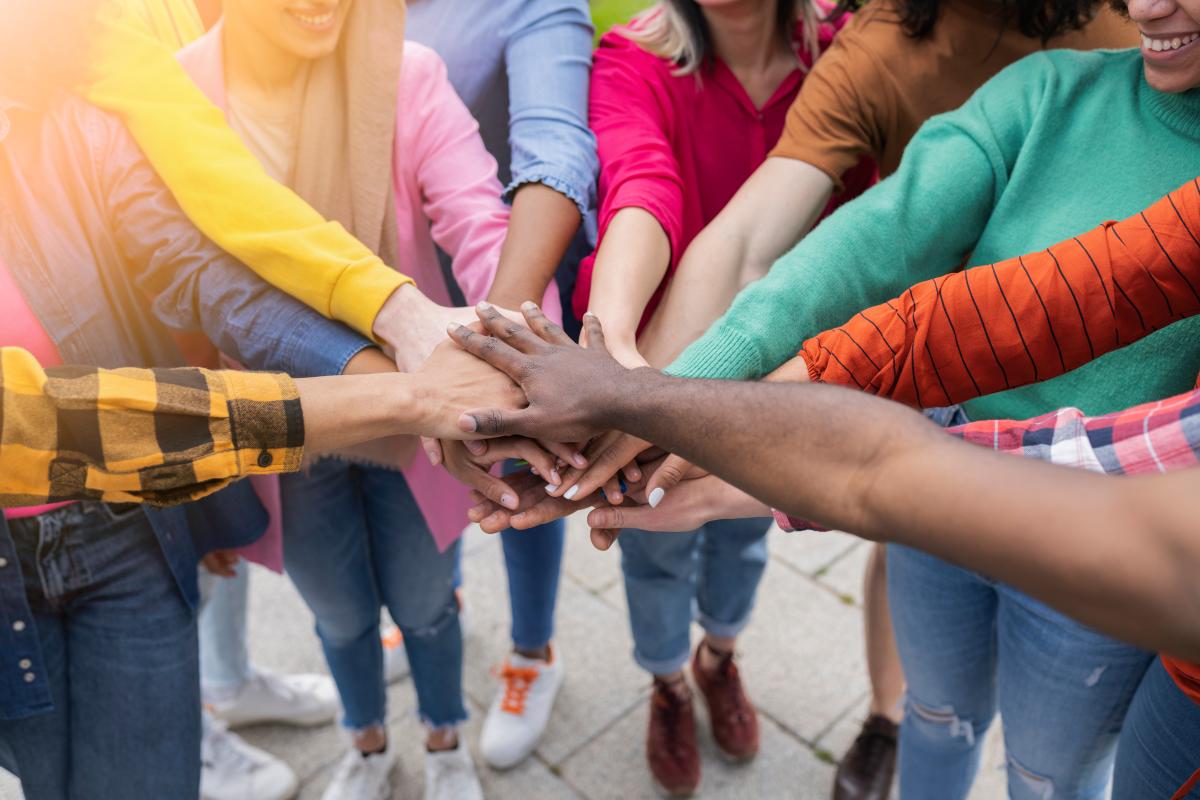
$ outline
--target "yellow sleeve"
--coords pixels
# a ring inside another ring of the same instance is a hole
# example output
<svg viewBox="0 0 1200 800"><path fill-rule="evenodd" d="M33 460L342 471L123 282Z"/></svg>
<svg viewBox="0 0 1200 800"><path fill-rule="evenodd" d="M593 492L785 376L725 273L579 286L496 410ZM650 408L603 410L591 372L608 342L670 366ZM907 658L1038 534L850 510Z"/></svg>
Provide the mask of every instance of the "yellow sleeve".
<svg viewBox="0 0 1200 800"><path fill-rule="evenodd" d="M389 295L411 279L389 267L338 223L326 220L293 191L271 179L226 123L223 113L208 101L175 59L171 50L135 15L112 7L101 18L97 57L86 94L92 104L119 114L190 220L213 241L273 285L326 316L343 322L371 338L374 320Z"/></svg>

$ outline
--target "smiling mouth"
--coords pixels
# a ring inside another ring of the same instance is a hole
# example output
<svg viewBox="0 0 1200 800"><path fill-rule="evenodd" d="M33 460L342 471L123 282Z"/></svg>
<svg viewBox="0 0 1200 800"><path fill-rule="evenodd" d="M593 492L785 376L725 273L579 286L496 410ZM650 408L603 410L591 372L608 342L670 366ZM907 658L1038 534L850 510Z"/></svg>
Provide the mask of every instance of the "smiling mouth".
<svg viewBox="0 0 1200 800"><path fill-rule="evenodd" d="M322 29L327 27L333 22L336 15L336 9L322 14L309 14L293 11L287 12L306 27L317 29Z"/></svg>
<svg viewBox="0 0 1200 800"><path fill-rule="evenodd" d="M1155 52L1168 52L1180 49L1200 38L1200 31L1180 36L1155 38L1142 34L1142 45L1143 49Z"/></svg>

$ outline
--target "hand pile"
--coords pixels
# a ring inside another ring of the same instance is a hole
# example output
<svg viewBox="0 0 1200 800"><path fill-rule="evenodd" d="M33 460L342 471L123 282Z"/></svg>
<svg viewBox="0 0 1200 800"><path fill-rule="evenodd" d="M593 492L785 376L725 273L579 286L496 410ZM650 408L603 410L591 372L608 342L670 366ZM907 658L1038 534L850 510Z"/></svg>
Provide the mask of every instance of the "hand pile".
<svg viewBox="0 0 1200 800"><path fill-rule="evenodd" d="M610 548L623 526L665 530L688 530L702 524L703 508L719 481L629 435L607 429L605 421L630 372L608 354L598 319L585 316L586 349L576 344L531 302L522 307L525 325L512 320L487 303L476 307L479 322L468 327L452 320L447 329L457 347L445 342L422 369L450 370L464 391L455 407L485 409L461 414L461 431L494 438L473 441L425 440L425 450L434 464L441 463L456 478L471 488L477 504L468 515L487 532L532 528L590 506L591 541L601 551ZM519 388L523 402L513 404L511 391L495 395L497 371L510 379L509 389ZM522 459L527 467L502 477L492 474L497 464L510 459ZM453 364L445 347L462 348ZM656 512L670 488L672 500ZM474 356L470 365L461 360L467 352ZM468 400L464 393L480 389Z"/></svg>

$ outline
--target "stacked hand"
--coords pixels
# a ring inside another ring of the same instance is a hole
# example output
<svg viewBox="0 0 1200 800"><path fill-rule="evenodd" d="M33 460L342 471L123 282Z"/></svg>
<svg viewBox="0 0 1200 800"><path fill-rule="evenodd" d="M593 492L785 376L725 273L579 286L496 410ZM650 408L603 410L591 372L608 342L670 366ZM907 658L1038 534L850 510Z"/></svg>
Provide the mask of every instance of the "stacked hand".
<svg viewBox="0 0 1200 800"><path fill-rule="evenodd" d="M476 504L469 517L490 533L512 527L525 530L590 506L598 506L589 517L594 546L608 550L622 527L639 527L655 530L692 530L733 505L762 507L722 482L672 456L650 453L647 443L605 429L631 373L608 353L599 321L585 316L584 329L589 348L580 347L530 303L522 307L527 327L507 319L486 303L476 308L483 329L451 324L450 335L463 349L508 375L521 386L529 403L521 409L489 408L465 413L460 420L463 432L507 438L487 442L489 452L496 446L493 461L517 450L531 463L530 471L507 478L502 495L474 483ZM534 460L531 439L542 441L590 441L588 467L572 467L560 456L555 464L548 453ZM665 488L678 484L679 488L664 505ZM643 467L637 457L657 459ZM492 463L475 459L478 466Z"/></svg>

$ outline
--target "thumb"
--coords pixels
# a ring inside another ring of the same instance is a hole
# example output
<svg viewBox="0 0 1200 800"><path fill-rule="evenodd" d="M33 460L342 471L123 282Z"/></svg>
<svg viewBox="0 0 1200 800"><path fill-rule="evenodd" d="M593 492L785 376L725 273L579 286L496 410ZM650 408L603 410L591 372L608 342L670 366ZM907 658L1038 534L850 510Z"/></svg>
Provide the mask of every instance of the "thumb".
<svg viewBox="0 0 1200 800"><path fill-rule="evenodd" d="M647 502L652 509L659 506L668 491L676 487L690 470L692 466L688 461L671 453L663 462L649 479L646 486L646 494Z"/></svg>
<svg viewBox="0 0 1200 800"><path fill-rule="evenodd" d="M476 433L487 436L508 435L534 435L525 433L536 423L536 415L528 409L512 411L498 409L471 410L459 416L459 429L468 433Z"/></svg>

